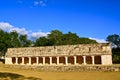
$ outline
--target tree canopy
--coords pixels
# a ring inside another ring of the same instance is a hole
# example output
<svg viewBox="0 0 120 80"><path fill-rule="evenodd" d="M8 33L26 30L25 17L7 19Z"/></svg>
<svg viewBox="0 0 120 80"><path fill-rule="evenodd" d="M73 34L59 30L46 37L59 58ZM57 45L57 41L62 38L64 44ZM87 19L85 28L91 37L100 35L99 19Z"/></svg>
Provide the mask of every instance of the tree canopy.
<svg viewBox="0 0 120 80"><path fill-rule="evenodd" d="M108 35L107 39L105 40L107 41L113 43L111 44L118 46L116 47L120 47L120 35L116 34L111 34L113 35Z"/></svg>
<svg viewBox="0 0 120 80"><path fill-rule="evenodd" d="M28 41L27 35L21 35L19 34L15 31L13 31L9 33L4 31L0 29L0 56L6 55L5 54L5 53L7 50L7 48L11 48L22 47L29 47L31 45L31 41L29 39Z"/></svg>
<svg viewBox="0 0 120 80"><path fill-rule="evenodd" d="M112 60L113 58L113 63L120 63L120 35L116 34L111 34L113 35L108 35L108 38L107 36L106 41L110 42L111 44L112 42L112 55L113 53L112 58L113 56Z"/></svg>
<svg viewBox="0 0 120 80"><path fill-rule="evenodd" d="M52 30L50 33L50 35L49 33L47 37L42 37L38 38L35 42L35 46L48 46L55 45L53 46L58 45L67 45L82 44L87 44L98 43L94 40L92 40L88 38L81 38L75 33L69 32L65 34L64 35L61 31L57 30Z"/></svg>

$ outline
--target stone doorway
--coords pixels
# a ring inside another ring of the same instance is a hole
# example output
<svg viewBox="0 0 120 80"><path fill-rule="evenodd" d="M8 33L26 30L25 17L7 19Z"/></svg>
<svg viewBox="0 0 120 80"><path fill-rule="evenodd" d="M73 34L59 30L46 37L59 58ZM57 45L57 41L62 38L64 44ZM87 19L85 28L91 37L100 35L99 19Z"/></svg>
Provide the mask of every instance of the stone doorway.
<svg viewBox="0 0 120 80"><path fill-rule="evenodd" d="M30 63L29 62L29 58L28 57L24 57L24 64Z"/></svg>
<svg viewBox="0 0 120 80"><path fill-rule="evenodd" d="M70 64L74 64L74 57L73 56L69 56L68 59L68 63Z"/></svg>
<svg viewBox="0 0 120 80"><path fill-rule="evenodd" d="M78 64L82 64L83 62L83 57L81 56L77 56L77 62Z"/></svg>
<svg viewBox="0 0 120 80"><path fill-rule="evenodd" d="M45 64L50 64L50 58L49 57L45 57Z"/></svg>
<svg viewBox="0 0 120 80"><path fill-rule="evenodd" d="M14 57L12 57L12 63L15 64L16 62L16 58Z"/></svg>
<svg viewBox="0 0 120 80"><path fill-rule="evenodd" d="M37 63L36 62L36 57L31 57L31 64Z"/></svg>
<svg viewBox="0 0 120 80"><path fill-rule="evenodd" d="M65 57L59 57L59 63L62 64L60 63L65 64Z"/></svg>
<svg viewBox="0 0 120 80"><path fill-rule="evenodd" d="M43 58L41 57L39 57L39 63L42 64L43 64Z"/></svg>
<svg viewBox="0 0 120 80"><path fill-rule="evenodd" d="M96 56L94 57L95 63L96 64L101 64L101 56Z"/></svg>
<svg viewBox="0 0 120 80"><path fill-rule="evenodd" d="M52 62L53 64L57 64L57 58L56 57L52 57Z"/></svg>
<svg viewBox="0 0 120 80"><path fill-rule="evenodd" d="M90 56L86 56L86 63L88 64L92 64L92 57Z"/></svg>
<svg viewBox="0 0 120 80"><path fill-rule="evenodd" d="M22 62L22 57L18 57L18 64L21 64Z"/></svg>

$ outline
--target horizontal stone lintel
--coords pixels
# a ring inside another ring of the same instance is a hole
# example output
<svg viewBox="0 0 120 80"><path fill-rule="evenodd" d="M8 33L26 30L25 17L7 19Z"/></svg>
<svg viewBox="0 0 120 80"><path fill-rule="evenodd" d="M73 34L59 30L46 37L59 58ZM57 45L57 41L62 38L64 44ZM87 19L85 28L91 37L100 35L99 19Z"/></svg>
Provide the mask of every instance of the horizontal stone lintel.
<svg viewBox="0 0 120 80"><path fill-rule="evenodd" d="M67 57L72 56L97 56L100 55L98 56L103 55L113 55L111 54L90 54L92 55L88 54L83 54L85 55L18 55L6 56L7 57L58 57L69 56Z"/></svg>

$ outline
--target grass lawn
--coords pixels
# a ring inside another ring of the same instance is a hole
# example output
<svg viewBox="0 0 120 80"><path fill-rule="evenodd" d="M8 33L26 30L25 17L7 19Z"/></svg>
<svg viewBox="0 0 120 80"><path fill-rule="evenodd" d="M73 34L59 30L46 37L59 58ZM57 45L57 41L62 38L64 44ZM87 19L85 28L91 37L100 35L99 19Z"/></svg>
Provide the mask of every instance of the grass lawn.
<svg viewBox="0 0 120 80"><path fill-rule="evenodd" d="M0 80L120 80L120 72L43 72L31 70L25 70L15 69L11 69L6 67L7 65L0 63Z"/></svg>

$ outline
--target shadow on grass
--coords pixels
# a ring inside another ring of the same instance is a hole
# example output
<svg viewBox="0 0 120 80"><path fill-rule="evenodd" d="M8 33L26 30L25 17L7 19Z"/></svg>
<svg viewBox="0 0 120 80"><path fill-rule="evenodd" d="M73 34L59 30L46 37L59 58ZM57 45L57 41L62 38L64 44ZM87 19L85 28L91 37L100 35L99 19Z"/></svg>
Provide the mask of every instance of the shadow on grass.
<svg viewBox="0 0 120 80"><path fill-rule="evenodd" d="M41 80L43 79L32 77L25 77L22 75L17 74L13 73L8 73L4 72L6 73L0 72L0 80Z"/></svg>

